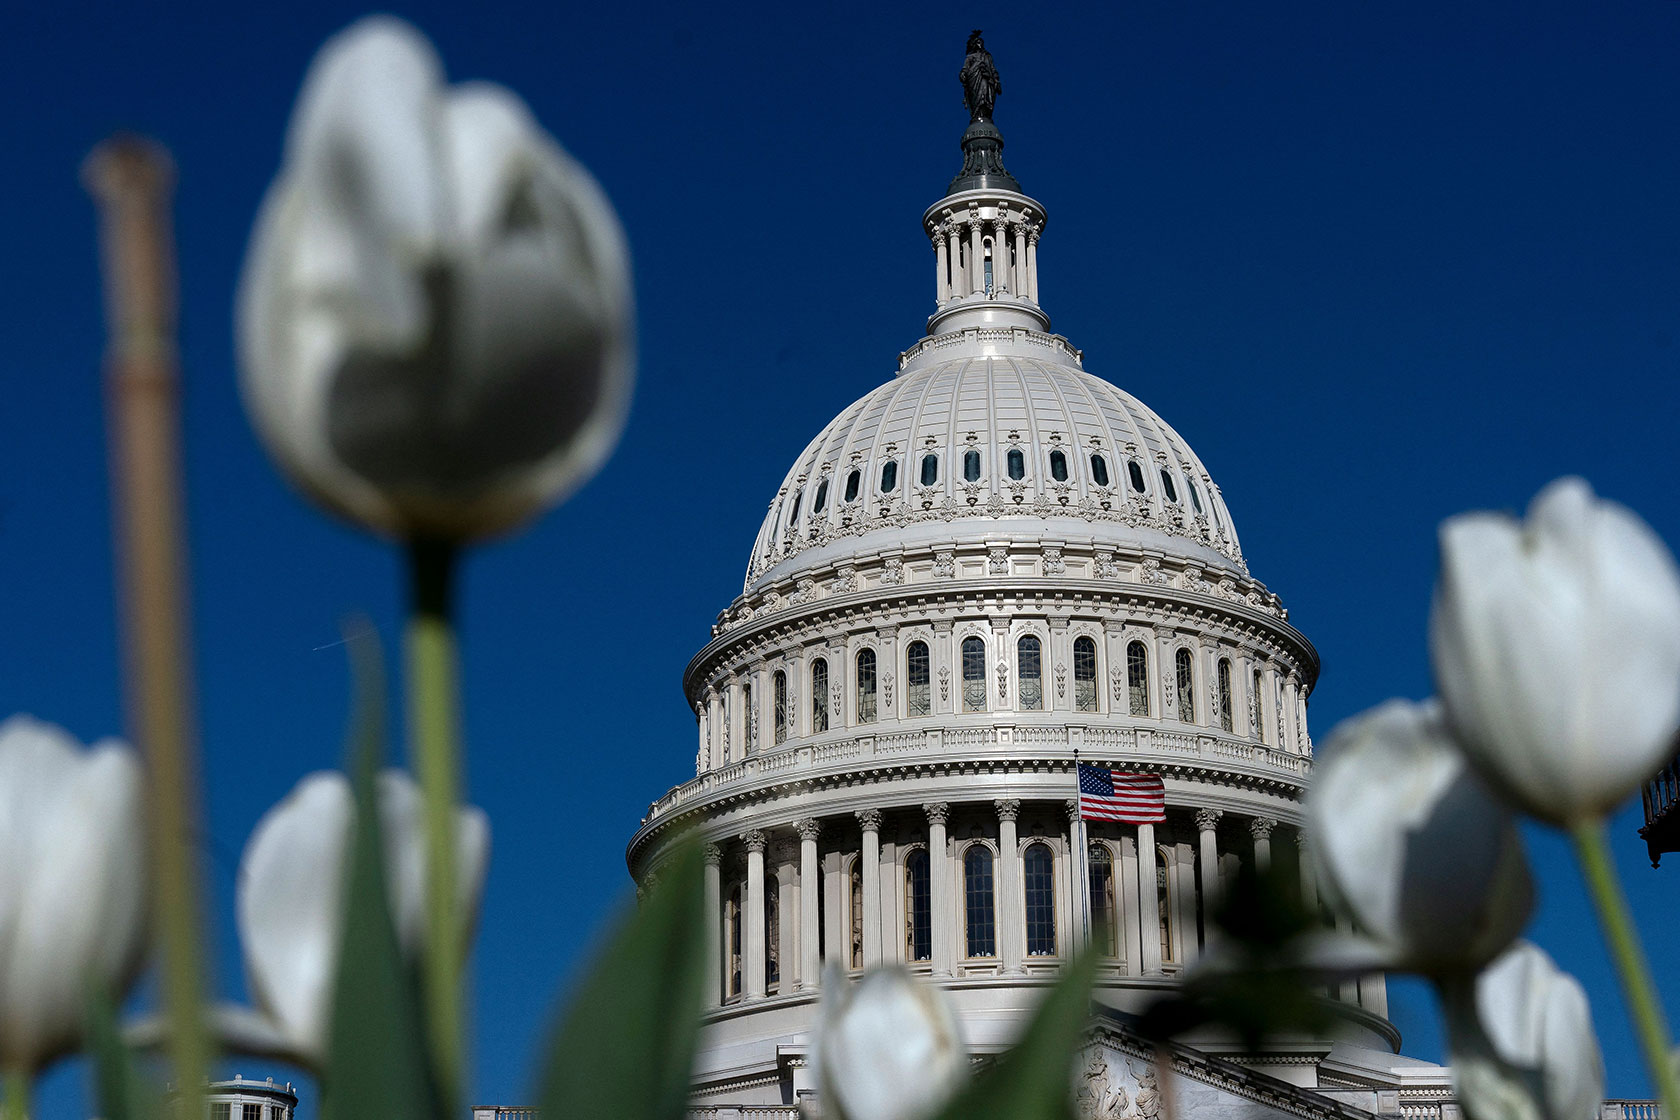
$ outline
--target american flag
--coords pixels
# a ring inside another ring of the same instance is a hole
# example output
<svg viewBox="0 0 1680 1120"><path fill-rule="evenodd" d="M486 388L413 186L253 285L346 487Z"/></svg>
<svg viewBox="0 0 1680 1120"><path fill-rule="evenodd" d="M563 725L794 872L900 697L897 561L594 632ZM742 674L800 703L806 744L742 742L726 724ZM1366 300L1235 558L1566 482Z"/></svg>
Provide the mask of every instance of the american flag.
<svg viewBox="0 0 1680 1120"><path fill-rule="evenodd" d="M1078 769L1080 815L1082 820L1117 821L1136 824L1165 822L1164 784L1158 775L1129 773L1080 762Z"/></svg>

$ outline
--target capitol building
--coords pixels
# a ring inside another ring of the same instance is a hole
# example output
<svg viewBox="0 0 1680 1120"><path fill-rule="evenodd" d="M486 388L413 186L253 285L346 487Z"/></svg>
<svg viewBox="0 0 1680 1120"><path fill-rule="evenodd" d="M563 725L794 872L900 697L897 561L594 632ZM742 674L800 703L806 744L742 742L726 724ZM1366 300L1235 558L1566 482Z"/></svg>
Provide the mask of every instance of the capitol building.
<svg viewBox="0 0 1680 1120"><path fill-rule="evenodd" d="M1046 210L1005 167L987 86L970 75L992 64L976 34L964 66L970 112L959 173L920 218L934 299L924 335L883 369L883 382L841 409L790 466L749 549L743 585L688 666L682 685L696 718L696 773L655 801L627 847L631 875L644 883L674 840L692 832L705 841L710 997L692 1101L698 1116L778 1118L821 1107L810 1059L822 977L898 962L945 991L975 1055L998 1053L1014 1041L1061 968L1089 937L1102 957L1086 1051L1078 1058L1079 1109L1088 1117L1154 1119L1150 1052L1130 1021L1195 962L1210 939L1212 906L1243 864L1277 868L1317 905L1301 804L1314 767L1307 713L1320 659L1283 604L1251 571L1221 488L1180 433L1053 329L1048 308L1058 277L1040 275L1039 246L1051 229ZM1173 1093L1183 1116L1457 1117L1445 1068L1400 1056L1381 975L1327 989L1339 1028L1330 1037L1287 1039L1256 1055L1210 1035L1172 1050ZM1162 780L1166 818L1155 823L1079 822L1076 772L1079 761Z"/></svg>

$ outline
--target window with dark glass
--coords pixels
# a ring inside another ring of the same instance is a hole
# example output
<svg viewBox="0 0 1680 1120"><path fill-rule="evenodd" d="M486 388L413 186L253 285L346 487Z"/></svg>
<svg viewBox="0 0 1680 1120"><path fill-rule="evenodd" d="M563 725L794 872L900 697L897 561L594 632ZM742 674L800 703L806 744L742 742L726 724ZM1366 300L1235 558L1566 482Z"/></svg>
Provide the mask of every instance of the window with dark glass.
<svg viewBox="0 0 1680 1120"><path fill-rule="evenodd" d="M785 672L777 670L773 675L774 723L774 741L778 746L786 741L788 726L787 681Z"/></svg>
<svg viewBox="0 0 1680 1120"><path fill-rule="evenodd" d="M875 723L877 716L877 658L874 650L867 648L859 651L856 660L857 686L857 719L860 724Z"/></svg>
<svg viewBox="0 0 1680 1120"><path fill-rule="evenodd" d="M993 294L993 248L992 243L989 239L984 242L984 290L987 295Z"/></svg>
<svg viewBox="0 0 1680 1120"><path fill-rule="evenodd" d="M764 901L765 981L767 990L773 991L778 987L780 978L779 893L774 878L768 878Z"/></svg>
<svg viewBox="0 0 1680 1120"><path fill-rule="evenodd" d="M1111 853L1106 845L1092 844L1088 852L1088 863L1093 937L1103 956L1112 958L1117 956L1117 930L1113 863Z"/></svg>
<svg viewBox="0 0 1680 1120"><path fill-rule="evenodd" d="M849 503L855 501L859 492L861 473L859 469L854 469L848 474L844 492L844 502Z"/></svg>
<svg viewBox="0 0 1680 1120"><path fill-rule="evenodd" d="M1172 923L1173 913L1170 896L1170 879L1167 867L1170 856L1169 850L1163 847L1157 850L1156 864L1157 900L1159 919L1161 950L1160 956L1163 963L1173 963L1176 959L1173 948L1174 942Z"/></svg>
<svg viewBox="0 0 1680 1120"><path fill-rule="evenodd" d="M897 479L897 461L890 460L882 466L880 485L880 490L883 494L892 492L896 489Z"/></svg>
<svg viewBox="0 0 1680 1120"><path fill-rule="evenodd" d="M1023 636L1018 643L1019 700L1022 710L1043 710L1041 643L1037 636Z"/></svg>
<svg viewBox="0 0 1680 1120"><path fill-rule="evenodd" d="M1096 686L1097 666L1096 644L1089 636L1075 639L1073 650L1075 687L1074 691L1075 709L1081 712L1095 712L1097 708L1097 690Z"/></svg>
<svg viewBox="0 0 1680 1120"><path fill-rule="evenodd" d="M971 958L996 956L993 855L983 844L976 843L969 846L963 857L966 937L966 955Z"/></svg>
<svg viewBox="0 0 1680 1120"><path fill-rule="evenodd" d="M1065 453L1059 450L1055 450L1050 453L1049 458L1051 476L1055 481L1064 482L1068 480L1068 471Z"/></svg>
<svg viewBox="0 0 1680 1120"><path fill-rule="evenodd" d="M1108 469L1104 457L1099 454L1092 454L1091 459L1092 478L1095 484L1104 487L1109 486L1109 478Z"/></svg>
<svg viewBox="0 0 1680 1120"><path fill-rule="evenodd" d="M921 464L921 485L930 486L937 482L938 474L938 459L936 454L930 453L923 457Z"/></svg>
<svg viewBox="0 0 1680 1120"><path fill-rule="evenodd" d="M968 482L977 482L981 474L981 456L979 451L970 449L964 453L963 470L964 480Z"/></svg>
<svg viewBox="0 0 1680 1120"><path fill-rule="evenodd" d="M1249 696L1250 734L1262 742L1266 742L1268 738L1262 716L1262 698L1263 680L1261 670L1257 668L1253 671L1251 692Z"/></svg>
<svg viewBox="0 0 1680 1120"><path fill-rule="evenodd" d="M1163 484L1164 492L1168 499L1176 504L1179 500L1173 479L1171 475L1166 468L1161 468L1160 475Z"/></svg>
<svg viewBox="0 0 1680 1120"><path fill-rule="evenodd" d="M908 716L913 717L929 715L931 711L930 664L929 648L924 641L914 641L907 647L906 662L906 707Z"/></svg>
<svg viewBox="0 0 1680 1120"><path fill-rule="evenodd" d="M812 698L811 714L812 718L812 734L824 733L828 728L829 722L828 710L829 704L829 680L828 667L825 659L818 659L813 664L811 672Z"/></svg>
<svg viewBox="0 0 1680 1120"><path fill-rule="evenodd" d="M1128 460L1127 466L1130 482L1133 490L1140 493L1144 492L1146 488L1144 473L1139 463L1134 460Z"/></svg>
<svg viewBox="0 0 1680 1120"><path fill-rule="evenodd" d="M1134 640L1127 646L1127 678L1129 709L1131 716L1149 716L1147 651L1143 642Z"/></svg>
<svg viewBox="0 0 1680 1120"><path fill-rule="evenodd" d="M813 508L813 513L819 513L823 511L826 506L829 486L829 481L825 478L820 482L817 490Z"/></svg>
<svg viewBox="0 0 1680 1120"><path fill-rule="evenodd" d="M915 849L906 859L906 949L910 961L926 961L931 959L931 913L929 856L925 849Z"/></svg>
<svg viewBox="0 0 1680 1120"><path fill-rule="evenodd" d="M1228 659L1220 658L1217 668L1217 685L1220 708L1220 727L1229 733L1233 728L1231 665Z"/></svg>
<svg viewBox="0 0 1680 1120"><path fill-rule="evenodd" d="M233 1106L228 1102L213 1102L210 1106L210 1120L232 1120L231 1110Z"/></svg>
<svg viewBox="0 0 1680 1120"><path fill-rule="evenodd" d="M728 987L728 995L739 995L742 989L742 961L741 894L740 887L732 888L726 905L727 941L729 947L730 963Z"/></svg>
<svg viewBox="0 0 1680 1120"><path fill-rule="evenodd" d="M1029 846L1024 853L1022 866L1025 907L1026 947L1028 956L1050 956L1056 954L1055 906L1053 857L1048 845L1036 843Z"/></svg>
<svg viewBox="0 0 1680 1120"><path fill-rule="evenodd" d="M1195 722L1194 705L1194 680L1192 655L1187 648L1179 648L1175 655L1175 671L1177 690L1178 717L1182 722L1191 723Z"/></svg>
<svg viewBox="0 0 1680 1120"><path fill-rule="evenodd" d="M802 495L802 490L795 493L791 502L787 525L790 529L797 525Z"/></svg>
<svg viewBox="0 0 1680 1120"><path fill-rule="evenodd" d="M1024 478L1025 468L1024 453L1019 449L1011 449L1007 454L1007 472L1010 479L1018 481Z"/></svg>
<svg viewBox="0 0 1680 1120"><path fill-rule="evenodd" d="M1185 478L1186 491L1187 489L1194 509L1197 514L1203 514L1204 511L1198 490L1192 478L1186 473Z"/></svg>
<svg viewBox="0 0 1680 1120"><path fill-rule="evenodd" d="M860 861L855 859L851 863L849 878L849 896L850 968L861 968L863 964L863 891Z"/></svg>
<svg viewBox="0 0 1680 1120"><path fill-rule="evenodd" d="M986 694L985 671L985 653L983 640L977 637L968 637L962 642L961 651L964 711L976 712L985 710Z"/></svg>
<svg viewBox="0 0 1680 1120"><path fill-rule="evenodd" d="M262 1105L259 1103L244 1103L242 1106L242 1120L262 1120Z"/></svg>
<svg viewBox="0 0 1680 1120"><path fill-rule="evenodd" d="M757 713L753 701L754 700L751 682L743 683L742 690L743 728L744 739L742 755L752 753L757 749L756 720Z"/></svg>

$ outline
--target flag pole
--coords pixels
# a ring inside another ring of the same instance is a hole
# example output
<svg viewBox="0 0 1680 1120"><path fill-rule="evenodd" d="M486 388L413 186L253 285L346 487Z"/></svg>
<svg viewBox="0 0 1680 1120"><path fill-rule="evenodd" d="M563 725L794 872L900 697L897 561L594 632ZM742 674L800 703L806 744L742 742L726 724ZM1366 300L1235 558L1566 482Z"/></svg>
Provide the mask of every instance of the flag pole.
<svg viewBox="0 0 1680 1120"><path fill-rule="evenodd" d="M1078 879L1077 890L1081 905L1080 918L1082 933L1081 945L1089 946L1091 937L1089 885L1088 857L1085 820L1083 810L1083 792L1080 777L1080 765L1079 750L1076 746L1073 751L1076 792L1075 852L1074 867Z"/></svg>

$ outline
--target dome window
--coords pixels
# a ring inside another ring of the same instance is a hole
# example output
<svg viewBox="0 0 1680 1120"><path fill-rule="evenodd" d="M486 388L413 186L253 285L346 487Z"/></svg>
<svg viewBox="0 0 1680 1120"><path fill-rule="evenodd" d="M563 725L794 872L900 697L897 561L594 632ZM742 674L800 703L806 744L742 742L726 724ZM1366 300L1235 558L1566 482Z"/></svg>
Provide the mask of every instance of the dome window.
<svg viewBox="0 0 1680 1120"><path fill-rule="evenodd" d="M985 654L984 642L978 637L968 637L961 643L961 658L963 689L963 711L968 712L982 712L986 707Z"/></svg>
<svg viewBox="0 0 1680 1120"><path fill-rule="evenodd" d="M1107 487L1110 482L1108 470L1104 456L1094 453L1091 457L1091 467L1093 480L1097 486Z"/></svg>
<svg viewBox="0 0 1680 1120"><path fill-rule="evenodd" d="M880 492L884 494L891 493L896 490L898 465L895 460L890 460L882 466L880 485Z"/></svg>
<svg viewBox="0 0 1680 1120"><path fill-rule="evenodd" d="M971 483L979 481L981 472L981 456L978 450L970 450L964 453L963 477L965 481Z"/></svg>
<svg viewBox="0 0 1680 1120"><path fill-rule="evenodd" d="M790 529L797 525L802 495L802 491L795 493L791 505L788 520L788 526Z"/></svg>
<svg viewBox="0 0 1680 1120"><path fill-rule="evenodd" d="M1058 482L1064 482L1068 480L1068 468L1065 453L1060 450L1053 450L1049 457L1050 471L1053 479Z"/></svg>
<svg viewBox="0 0 1680 1120"><path fill-rule="evenodd" d="M1127 646L1127 684L1130 715L1147 717L1149 713L1148 682L1148 656L1146 648L1142 642L1134 640Z"/></svg>
<svg viewBox="0 0 1680 1120"><path fill-rule="evenodd" d="M811 670L811 728L813 734L820 734L827 731L829 726L828 706L829 702L829 679L827 660L820 658L814 661Z"/></svg>
<svg viewBox="0 0 1680 1120"><path fill-rule="evenodd" d="M813 508L813 513L820 513L825 509L828 495L829 485L829 481L825 478L819 485L817 490Z"/></svg>
<svg viewBox="0 0 1680 1120"><path fill-rule="evenodd" d="M1134 460L1128 460L1127 466L1130 482L1133 490L1139 493L1145 492L1146 488L1144 474L1138 462Z"/></svg>
<svg viewBox="0 0 1680 1120"><path fill-rule="evenodd" d="M905 896L906 900L906 946L910 961L931 961L931 885L929 856L925 847L912 850L906 860Z"/></svg>
<svg viewBox="0 0 1680 1120"><path fill-rule="evenodd" d="M992 852L982 843L976 842L969 845L963 856L964 896L966 954L970 958L996 957L994 866Z"/></svg>
<svg viewBox="0 0 1680 1120"><path fill-rule="evenodd" d="M1175 682L1177 686L1177 718L1182 722L1195 723L1194 702L1194 679L1192 655L1187 648L1179 648L1175 654Z"/></svg>
<svg viewBox="0 0 1680 1120"><path fill-rule="evenodd" d="M912 717L925 716L931 714L930 673L930 658L928 644L918 640L908 646L906 658L907 680L906 707L907 715Z"/></svg>
<svg viewBox="0 0 1680 1120"><path fill-rule="evenodd" d="M1160 472L1160 475L1166 497L1174 503L1178 503L1179 499L1174 482L1170 473L1163 467Z"/></svg>
<svg viewBox="0 0 1680 1120"><path fill-rule="evenodd" d="M1082 712L1097 712L1097 691L1096 687L1097 665L1096 644L1090 637L1080 637L1074 641L1073 652L1075 688L1075 710Z"/></svg>
<svg viewBox="0 0 1680 1120"><path fill-rule="evenodd" d="M849 473L847 478L844 495L844 501L849 504L857 499L860 487L861 471L856 468Z"/></svg>
<svg viewBox="0 0 1680 1120"><path fill-rule="evenodd" d="M857 723L867 724L876 722L878 709L877 694L877 659L874 649L865 648L858 652L856 659L857 703Z"/></svg>
<svg viewBox="0 0 1680 1120"><path fill-rule="evenodd" d="M938 458L936 453L928 453L921 461L921 486L931 486L936 484L938 479Z"/></svg>
<svg viewBox="0 0 1680 1120"><path fill-rule="evenodd" d="M1204 513L1202 502L1199 496L1199 492L1190 476L1187 473L1185 477L1186 488L1189 493L1195 512L1199 515Z"/></svg>
<svg viewBox="0 0 1680 1120"><path fill-rule="evenodd" d="M1053 956L1056 952L1056 903L1054 887L1054 858L1048 845L1041 842L1029 845L1022 859L1025 905L1026 948L1028 956Z"/></svg>
<svg viewBox="0 0 1680 1120"><path fill-rule="evenodd" d="M1007 472L1010 479L1018 481L1024 478L1024 453L1018 449L1011 449L1007 454Z"/></svg>
<svg viewBox="0 0 1680 1120"><path fill-rule="evenodd" d="M1020 707L1024 710L1043 710L1041 642L1038 637L1029 635L1021 638L1017 644L1018 667L1018 692Z"/></svg>

